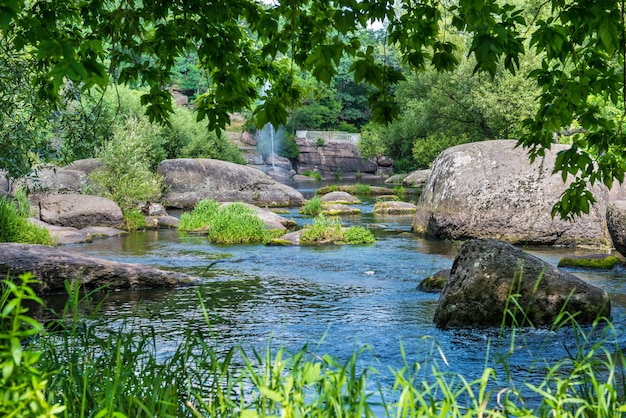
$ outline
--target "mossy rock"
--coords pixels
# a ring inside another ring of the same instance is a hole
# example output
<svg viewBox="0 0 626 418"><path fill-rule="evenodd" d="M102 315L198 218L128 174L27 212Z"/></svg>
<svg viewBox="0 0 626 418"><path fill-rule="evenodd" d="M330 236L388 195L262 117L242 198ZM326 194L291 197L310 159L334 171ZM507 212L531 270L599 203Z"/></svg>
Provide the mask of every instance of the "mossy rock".
<svg viewBox="0 0 626 418"><path fill-rule="evenodd" d="M279 238L275 238L271 240L270 240L267 245L270 246L290 246L295 245L290 240Z"/></svg>
<svg viewBox="0 0 626 418"><path fill-rule="evenodd" d="M421 281L417 288L422 291L430 293L436 293L441 292L443 288L448 280L451 270L446 268L445 270L441 270L432 275L427 277Z"/></svg>
<svg viewBox="0 0 626 418"><path fill-rule="evenodd" d="M326 215L332 216L341 215L356 215L361 214L361 209L342 204L322 204L322 213Z"/></svg>
<svg viewBox="0 0 626 418"><path fill-rule="evenodd" d="M622 262L618 257L611 255L600 254L596 255L591 255L567 257L561 259L556 267L584 268L603 270L610 270Z"/></svg>

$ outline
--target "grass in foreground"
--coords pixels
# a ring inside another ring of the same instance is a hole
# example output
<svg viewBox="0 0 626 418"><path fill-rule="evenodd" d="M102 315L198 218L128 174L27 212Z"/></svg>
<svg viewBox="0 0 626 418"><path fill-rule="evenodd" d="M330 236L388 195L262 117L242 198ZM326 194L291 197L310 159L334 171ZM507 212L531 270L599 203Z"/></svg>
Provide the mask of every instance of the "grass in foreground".
<svg viewBox="0 0 626 418"><path fill-rule="evenodd" d="M160 358L154 333L147 329L133 329L127 324L112 330L80 316L76 308L91 295L81 296L80 289L66 286L70 297L64 314L53 331L45 331L41 324L28 315L24 302L42 303L31 291L32 277L24 275L19 282L4 280L0 302L0 359L2 370L0 378L0 414L11 417L230 417L439 417L616 417L624 415L624 355L616 343L618 332L610 325L600 321L585 333L573 323L579 349L555 364L545 364L545 377L541 383L518 388L513 385L500 386L508 377L497 376L496 370L486 365L479 378L470 381L459 373L444 371L434 363L410 363L402 350L405 366L392 372L395 380L391 388L372 392L369 385L376 372L373 368L360 366L358 362L365 349L355 352L345 363L305 346L293 355L282 349L248 353L236 347L218 349L209 345L207 337L190 329L174 353L165 358ZM526 403L524 393L538 395L542 400L532 405ZM591 334L602 336L593 342Z"/></svg>

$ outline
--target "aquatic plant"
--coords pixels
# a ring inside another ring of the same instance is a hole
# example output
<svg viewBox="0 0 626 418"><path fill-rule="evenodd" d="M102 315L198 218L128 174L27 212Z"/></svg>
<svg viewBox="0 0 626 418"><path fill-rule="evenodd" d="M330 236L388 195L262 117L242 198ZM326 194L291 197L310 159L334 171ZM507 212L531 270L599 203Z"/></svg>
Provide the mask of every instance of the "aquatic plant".
<svg viewBox="0 0 626 418"><path fill-rule="evenodd" d="M508 357L524 345L512 331L509 352L494 359L488 357L478 378L469 379L449 367L443 349L430 337L422 337L424 354L418 362L410 361L402 345L398 348L405 365L392 371L393 384L372 390L371 380L378 372L362 360L364 353L375 355L365 344L343 362L306 344L293 354L280 347L273 349L270 339L264 352L234 347L218 348L209 344L210 339L196 328L187 330L174 352L163 358L158 354L155 332L149 327L136 327L125 321L113 328L94 317L85 318L80 305L90 304L91 294L82 295L82 288L66 284L68 299L63 314L46 329L28 314L23 302L42 303L31 290L32 276L23 276L21 284L4 280L0 302L0 360L2 364L0 413L4 416L28 417L37 416L53 417L60 413L68 417L232 417L325 416L348 417L548 417L617 417L626 414L624 369L626 358L619 344L619 332L606 320L600 319L590 328L579 327L571 316L563 315L557 327L570 325L577 345L567 358L552 364L543 361L540 366L545 377L535 384L520 384L511 378ZM198 297L206 323L210 326L210 316L199 293Z"/></svg>
<svg viewBox="0 0 626 418"><path fill-rule="evenodd" d="M249 208L242 203L232 203L224 205L210 199L199 201L191 212L181 214L178 230L185 232L202 232L207 234L209 240L214 243L229 244L254 243L267 243L273 236L264 223L257 215L254 209Z"/></svg>
<svg viewBox="0 0 626 418"><path fill-rule="evenodd" d="M565 257L560 260L557 267L570 267L577 268L575 267L594 269L604 269L609 270L620 264L622 261L616 256L609 255L605 257L597 257L593 256L587 257Z"/></svg>

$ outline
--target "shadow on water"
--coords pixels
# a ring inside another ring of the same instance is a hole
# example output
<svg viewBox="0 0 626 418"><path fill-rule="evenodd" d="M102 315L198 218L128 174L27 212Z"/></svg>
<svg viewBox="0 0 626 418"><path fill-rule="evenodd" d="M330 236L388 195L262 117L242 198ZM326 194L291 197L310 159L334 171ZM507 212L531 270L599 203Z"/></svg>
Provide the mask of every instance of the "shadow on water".
<svg viewBox="0 0 626 418"><path fill-rule="evenodd" d="M393 379L388 367L399 369L404 365L399 344L404 346L409 361L435 362L446 371L460 372L471 379L479 377L484 365L510 349L510 338L499 336L499 329L440 331L431 323L439 295L420 292L416 287L423 278L441 269L450 268L460 243L426 240L410 234L411 216L381 216L371 213L374 201L365 199L361 215L342 218L344 225L368 225L378 240L375 244L363 246L312 247L268 247L260 245L223 246L210 244L205 237L181 234L173 230L146 231L115 238L100 239L88 244L69 246L71 250L121 261L146 264L161 268L183 271L202 277L201 285L169 291L156 290L110 294L102 303L101 317L109 328L118 326L122 320L135 326L154 328L164 357L173 351L188 329L211 337L217 347L265 348L269 340L290 350L299 350L306 342L315 345L321 341L320 351L346 361L356 349L369 344L373 357L364 356L363 362L374 365L379 371L381 384L390 386ZM573 340L570 331L525 330L518 335L519 346L510 357L512 371L520 382L535 379L538 365L545 360L557 360L567 355L566 346ZM612 296L615 325L619 329L625 326L626 284L622 268L605 273L577 271L580 277L606 289ZM567 251L540 249L536 254L552 263ZM289 215L301 225L311 220L293 209ZM199 300L205 303L211 324L205 321Z"/></svg>

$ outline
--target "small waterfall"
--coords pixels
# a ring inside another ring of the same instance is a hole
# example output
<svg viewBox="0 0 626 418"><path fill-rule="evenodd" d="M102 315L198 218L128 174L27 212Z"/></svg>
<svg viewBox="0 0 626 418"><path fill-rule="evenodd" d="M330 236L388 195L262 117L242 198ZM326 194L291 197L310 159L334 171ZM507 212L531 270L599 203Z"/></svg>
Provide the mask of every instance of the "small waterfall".
<svg viewBox="0 0 626 418"><path fill-rule="evenodd" d="M274 128L272 124L268 124L270 125L270 131L271 151L271 160L272 168L275 168L275 151L274 136L275 132Z"/></svg>

